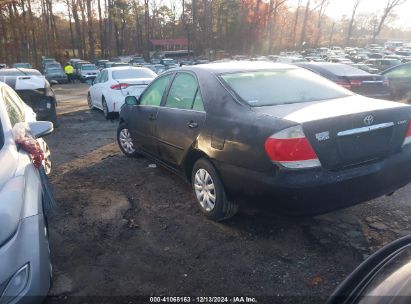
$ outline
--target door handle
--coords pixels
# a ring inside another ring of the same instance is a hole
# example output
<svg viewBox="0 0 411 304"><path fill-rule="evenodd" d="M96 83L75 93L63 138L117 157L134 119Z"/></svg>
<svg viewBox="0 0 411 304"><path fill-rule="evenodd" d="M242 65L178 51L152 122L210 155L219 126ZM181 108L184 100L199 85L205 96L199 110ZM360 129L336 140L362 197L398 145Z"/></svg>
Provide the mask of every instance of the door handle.
<svg viewBox="0 0 411 304"><path fill-rule="evenodd" d="M150 114L149 116L149 120L156 120L156 115L154 114Z"/></svg>
<svg viewBox="0 0 411 304"><path fill-rule="evenodd" d="M195 121L191 121L186 125L190 128L197 128L198 127L198 123L194 122Z"/></svg>

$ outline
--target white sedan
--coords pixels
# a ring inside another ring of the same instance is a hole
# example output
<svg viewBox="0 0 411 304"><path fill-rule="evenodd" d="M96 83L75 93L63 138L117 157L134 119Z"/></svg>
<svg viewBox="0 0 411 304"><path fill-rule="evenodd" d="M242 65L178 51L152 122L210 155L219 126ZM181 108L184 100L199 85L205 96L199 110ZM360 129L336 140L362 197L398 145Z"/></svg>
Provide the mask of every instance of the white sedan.
<svg viewBox="0 0 411 304"><path fill-rule="evenodd" d="M127 66L123 66L121 67L107 68L102 70L95 79L91 87L89 88L87 100L90 109L95 108L101 109L107 119L111 118L116 112L118 113L125 101L125 97L130 96L139 97L142 92L145 88L158 74L147 68Z"/></svg>

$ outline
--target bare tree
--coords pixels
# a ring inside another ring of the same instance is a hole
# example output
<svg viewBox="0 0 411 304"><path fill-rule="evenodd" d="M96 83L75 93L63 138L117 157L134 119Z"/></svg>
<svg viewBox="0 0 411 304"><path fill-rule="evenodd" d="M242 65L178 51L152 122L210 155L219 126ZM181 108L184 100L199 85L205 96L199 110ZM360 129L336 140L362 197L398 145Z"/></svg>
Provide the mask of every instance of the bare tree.
<svg viewBox="0 0 411 304"><path fill-rule="evenodd" d="M269 41L269 45L268 49L270 54L273 50L273 43L275 39L275 37L273 37L273 28L275 27L277 18L278 10L281 6L285 4L287 0L270 0L269 8L269 12L268 16L269 20L269 28L268 33L269 31L268 37Z"/></svg>
<svg viewBox="0 0 411 304"><path fill-rule="evenodd" d="M351 17L348 28L346 41L346 45L349 45L352 33L355 17L358 7L360 4L362 0L354 0L354 3L352 11Z"/></svg>
<svg viewBox="0 0 411 304"><path fill-rule="evenodd" d="M373 32L373 42L375 42L376 38L380 33L382 29L387 18L392 11L397 7L408 1L406 0L388 0L380 19L378 25Z"/></svg>
<svg viewBox="0 0 411 304"><path fill-rule="evenodd" d="M310 11L310 0L307 0L307 2L305 10L304 16L301 33L300 39L299 48L302 48L305 42L306 36L306 32L307 22L309 17Z"/></svg>

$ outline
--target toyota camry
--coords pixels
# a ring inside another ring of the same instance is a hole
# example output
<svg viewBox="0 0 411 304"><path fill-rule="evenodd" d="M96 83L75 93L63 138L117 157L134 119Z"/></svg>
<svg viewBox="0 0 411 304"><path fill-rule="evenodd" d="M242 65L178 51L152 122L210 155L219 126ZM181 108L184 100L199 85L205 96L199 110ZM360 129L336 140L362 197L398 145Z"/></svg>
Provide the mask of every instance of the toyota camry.
<svg viewBox="0 0 411 304"><path fill-rule="evenodd" d="M267 201L290 212L300 214L318 214L360 203L382 195L389 194L411 181L411 107L407 105L360 96L312 72L294 66L263 62L228 62L186 67L168 71L155 79L138 98L129 95L121 111L117 137L120 148L128 157L143 155L176 172L189 181L201 211L211 220L224 220L237 212L239 198L248 197L252 201Z"/></svg>

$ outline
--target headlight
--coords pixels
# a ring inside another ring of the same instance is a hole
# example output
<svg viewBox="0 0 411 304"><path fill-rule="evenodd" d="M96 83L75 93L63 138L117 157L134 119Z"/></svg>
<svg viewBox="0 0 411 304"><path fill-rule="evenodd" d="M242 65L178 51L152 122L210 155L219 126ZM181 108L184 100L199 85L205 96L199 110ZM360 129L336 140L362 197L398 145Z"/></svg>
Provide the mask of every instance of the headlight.
<svg viewBox="0 0 411 304"><path fill-rule="evenodd" d="M9 300L11 300L20 295L27 285L29 278L30 268L29 264L26 264L15 273L5 289L2 296ZM2 302L1 299L0 302Z"/></svg>

